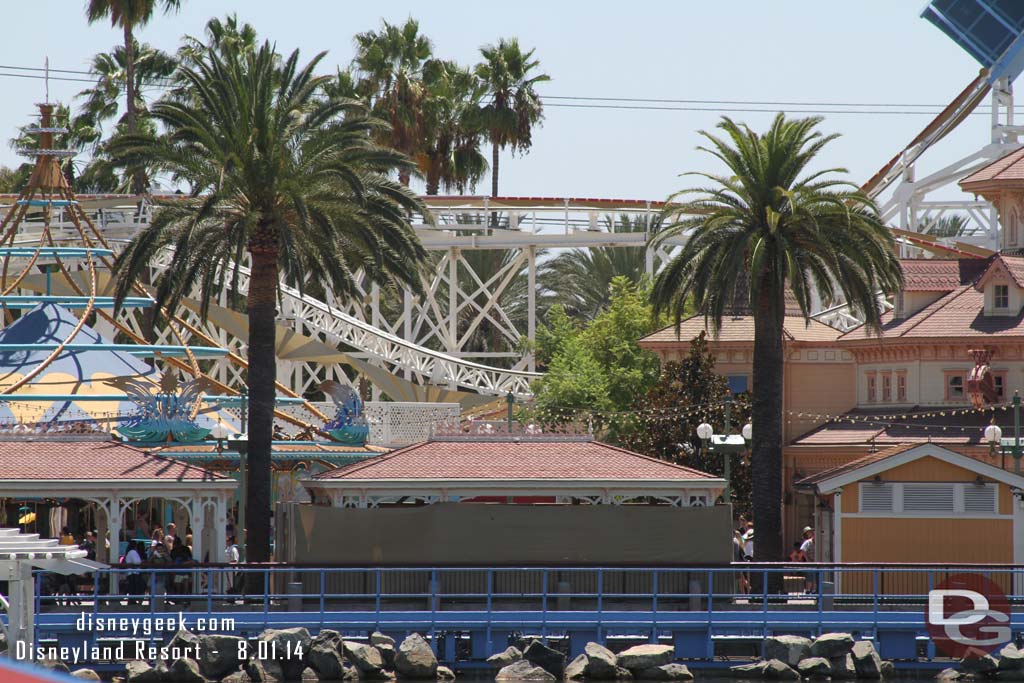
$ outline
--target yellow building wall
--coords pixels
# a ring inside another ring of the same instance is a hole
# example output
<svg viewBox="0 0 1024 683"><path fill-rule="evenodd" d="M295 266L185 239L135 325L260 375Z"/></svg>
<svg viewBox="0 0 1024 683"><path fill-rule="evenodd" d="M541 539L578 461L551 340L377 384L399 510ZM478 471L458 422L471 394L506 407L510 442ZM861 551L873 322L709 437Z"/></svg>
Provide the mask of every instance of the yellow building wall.
<svg viewBox="0 0 1024 683"><path fill-rule="evenodd" d="M857 402L854 364L837 362L832 363L793 362L787 363L784 391L785 409L790 412L784 414L783 439L787 443L823 424L826 420L813 418L809 415L834 415L843 413L855 407Z"/></svg>

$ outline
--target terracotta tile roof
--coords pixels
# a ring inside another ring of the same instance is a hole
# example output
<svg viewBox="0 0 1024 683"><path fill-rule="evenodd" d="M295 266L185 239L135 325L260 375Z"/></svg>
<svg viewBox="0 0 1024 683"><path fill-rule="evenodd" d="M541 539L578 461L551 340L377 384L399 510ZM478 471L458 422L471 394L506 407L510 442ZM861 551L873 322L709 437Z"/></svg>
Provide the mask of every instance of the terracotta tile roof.
<svg viewBox="0 0 1024 683"><path fill-rule="evenodd" d="M978 258L979 259L904 259L900 261L904 277L904 290L910 292L925 292L929 291L942 292L952 291L962 285L975 282L984 272L991 260Z"/></svg>
<svg viewBox="0 0 1024 683"><path fill-rule="evenodd" d="M1022 148L996 160L960 181L959 185L966 193L1003 183L1012 184L1024 184L1024 148Z"/></svg>
<svg viewBox="0 0 1024 683"><path fill-rule="evenodd" d="M715 477L701 471L663 461L599 442L589 441L429 441L399 449L388 454L319 474L314 479L352 480L441 479L505 480L524 479L567 480L701 480Z"/></svg>
<svg viewBox="0 0 1024 683"><path fill-rule="evenodd" d="M709 324L701 314L681 321L678 336L674 324L666 327L638 340L639 345L658 345L666 343L688 343L703 331L707 332L709 340L721 342L754 342L754 320L752 316L728 316L723 318L721 329L717 337L712 333L713 326ZM803 317L786 315L783 326L784 338L788 341L818 343L828 343L836 341L841 335L840 331L816 320L806 322Z"/></svg>
<svg viewBox="0 0 1024 683"><path fill-rule="evenodd" d="M39 437L31 441L22 439L0 440L0 479L7 480L149 480L202 482L224 480L223 476L189 464L152 454L137 448L109 440L52 440Z"/></svg>
<svg viewBox="0 0 1024 683"><path fill-rule="evenodd" d="M1018 287L1024 287L1024 257L1004 255L999 255L997 258L1005 264L1007 270L1016 283Z"/></svg>
<svg viewBox="0 0 1024 683"><path fill-rule="evenodd" d="M338 443L319 442L315 443L273 443L273 454L304 453L317 452L335 454L348 454L375 455L389 451L385 448L376 446L348 446ZM151 451L155 453L165 453L173 457L173 453L217 453L217 443L207 442L187 445L179 444L155 447Z"/></svg>
<svg viewBox="0 0 1024 683"><path fill-rule="evenodd" d="M941 415L943 408L913 406L904 409L908 418L891 418L896 411L890 408L875 410L853 410L843 414L837 420L825 424L797 438L792 445L809 446L861 445L872 442L879 446L888 446L896 444L934 442L943 444L984 445L984 430L992 418L992 413L971 413L951 415ZM1007 411L995 411L996 420L1005 436L1013 433L1013 415ZM930 417L914 416L921 413L930 413ZM966 402L961 408L968 408Z"/></svg>

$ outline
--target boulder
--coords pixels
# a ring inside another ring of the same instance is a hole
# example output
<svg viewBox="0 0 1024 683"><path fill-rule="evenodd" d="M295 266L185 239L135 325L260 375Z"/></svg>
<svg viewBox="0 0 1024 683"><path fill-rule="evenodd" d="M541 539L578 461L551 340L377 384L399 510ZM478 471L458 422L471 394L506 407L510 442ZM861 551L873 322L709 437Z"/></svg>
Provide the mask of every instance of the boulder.
<svg viewBox="0 0 1024 683"><path fill-rule="evenodd" d="M986 674L998 670L998 661L989 654L979 657L967 657L960 660L960 669L963 673L976 674Z"/></svg>
<svg viewBox="0 0 1024 683"><path fill-rule="evenodd" d="M150 664L142 660L134 660L126 663L125 668L127 683L160 683L161 677Z"/></svg>
<svg viewBox="0 0 1024 683"><path fill-rule="evenodd" d="M935 676L936 680L943 681L957 681L963 676L959 671L953 668L946 668L941 671Z"/></svg>
<svg viewBox="0 0 1024 683"><path fill-rule="evenodd" d="M620 681L630 681L634 679L633 674L629 670L622 667L616 667L615 680Z"/></svg>
<svg viewBox="0 0 1024 683"><path fill-rule="evenodd" d="M82 680L95 681L102 681L101 677L92 669L84 668L72 672L71 676Z"/></svg>
<svg viewBox="0 0 1024 683"><path fill-rule="evenodd" d="M322 680L319 676L316 671L311 668L307 667L301 673L300 679L300 683L318 683Z"/></svg>
<svg viewBox="0 0 1024 683"><path fill-rule="evenodd" d="M565 655L561 652L545 645L538 640L534 639L527 646L523 651L524 659L534 665L542 668L557 678L561 678L565 669L566 659Z"/></svg>
<svg viewBox="0 0 1024 683"><path fill-rule="evenodd" d="M852 654L848 654L830 659L830 664L832 668L832 673L831 675L834 680L847 680L857 678L857 673L855 667L855 663Z"/></svg>
<svg viewBox="0 0 1024 683"><path fill-rule="evenodd" d="M321 645L328 645L336 648L341 652L341 645L343 638L338 631L331 629L321 629L317 634L311 638L310 646Z"/></svg>
<svg viewBox="0 0 1024 683"><path fill-rule="evenodd" d="M360 680L361 675L359 671L356 667L346 665L341 679L343 681L356 681Z"/></svg>
<svg viewBox="0 0 1024 683"><path fill-rule="evenodd" d="M729 667L730 674L735 678L754 679L763 679L768 665L767 661L759 661L750 664L733 666Z"/></svg>
<svg viewBox="0 0 1024 683"><path fill-rule="evenodd" d="M800 680L800 673L784 661L777 659L770 659L766 664L764 671L764 677L769 680Z"/></svg>
<svg viewBox="0 0 1024 683"><path fill-rule="evenodd" d="M587 677L588 659L587 654L580 654L575 658L565 667L564 674L565 680L581 680Z"/></svg>
<svg viewBox="0 0 1024 683"><path fill-rule="evenodd" d="M54 671L66 674L70 674L70 669L66 663L58 659L53 659L44 657L37 660L35 660L36 665L47 669L51 671Z"/></svg>
<svg viewBox="0 0 1024 683"><path fill-rule="evenodd" d="M1014 643L1008 643L999 651L998 660L998 667L999 671L1011 671L1024 670L1024 650L1018 649Z"/></svg>
<svg viewBox="0 0 1024 683"><path fill-rule="evenodd" d="M524 659L506 666L499 670L495 677L495 681L542 681L548 683L553 683L558 680L557 678L543 668L535 665Z"/></svg>
<svg viewBox="0 0 1024 683"><path fill-rule="evenodd" d="M252 683L286 683L287 680L284 675L280 661L268 659L260 659L253 657L246 664L245 671L248 675Z"/></svg>
<svg viewBox="0 0 1024 683"><path fill-rule="evenodd" d="M803 659L809 657L812 642L809 638L790 635L770 636L764 640L764 659L777 659L791 666L795 666Z"/></svg>
<svg viewBox="0 0 1024 683"><path fill-rule="evenodd" d="M319 676L323 680L334 681L341 680L344 672L344 658L338 647L328 638L321 639L319 635L311 645L305 657L309 665Z"/></svg>
<svg viewBox="0 0 1024 683"><path fill-rule="evenodd" d="M593 642L588 642L583 650L588 660L587 671L587 677L593 679L615 679L619 677L618 671L617 658L615 654L600 644Z"/></svg>
<svg viewBox="0 0 1024 683"><path fill-rule="evenodd" d="M649 669L670 663L674 658L674 647L666 645L646 644L632 647L618 654L618 665L633 671Z"/></svg>
<svg viewBox="0 0 1024 683"><path fill-rule="evenodd" d="M257 643L262 642L268 643L265 647L271 658L280 663L282 672L286 680L298 679L305 666L305 656L311 645L312 639L308 630L304 626L285 629L266 629L257 638Z"/></svg>
<svg viewBox="0 0 1024 683"><path fill-rule="evenodd" d="M867 679L878 679L882 677L882 662L872 642L863 640L855 643L851 653L856 674L858 678Z"/></svg>
<svg viewBox="0 0 1024 683"><path fill-rule="evenodd" d="M176 683L206 683L207 679L201 674L199 665L196 660L189 658L178 658L168 667L169 673L168 678Z"/></svg>
<svg viewBox="0 0 1024 683"><path fill-rule="evenodd" d="M454 672L449 667L443 666L438 666L437 671L437 681L450 681L455 680L456 676Z"/></svg>
<svg viewBox="0 0 1024 683"><path fill-rule="evenodd" d="M486 662L497 668L502 668L523 659L523 654L517 647L510 646L502 652L492 655L486 659Z"/></svg>
<svg viewBox="0 0 1024 683"><path fill-rule="evenodd" d="M242 649L245 639L236 636L212 634L198 636L199 652L198 662L201 675L209 679L218 680L238 670L244 662L239 656L240 651L244 653Z"/></svg>
<svg viewBox="0 0 1024 683"><path fill-rule="evenodd" d="M883 660L881 664L881 674L883 679L890 679L895 677L896 673L895 666L892 661L887 660Z"/></svg>
<svg viewBox="0 0 1024 683"><path fill-rule="evenodd" d="M252 683L252 680L245 671L240 670L229 675L221 680L221 683Z"/></svg>
<svg viewBox="0 0 1024 683"><path fill-rule="evenodd" d="M827 633L819 636L812 642L810 653L812 657L819 657L829 659L841 656L851 652L855 641L853 637L848 633Z"/></svg>
<svg viewBox="0 0 1024 683"><path fill-rule="evenodd" d="M395 655L394 664L395 671L400 677L410 679L435 679L438 665L436 657L429 643L417 633L413 633L404 639L400 645Z"/></svg>
<svg viewBox="0 0 1024 683"><path fill-rule="evenodd" d="M196 652L200 644L200 639L198 635L191 632L184 628L180 628L166 645L169 651L177 650L180 652Z"/></svg>
<svg viewBox="0 0 1024 683"><path fill-rule="evenodd" d="M369 640L370 644L375 646L380 645L389 645L393 648L396 644L395 639L378 631L374 631L371 635Z"/></svg>
<svg viewBox="0 0 1024 683"><path fill-rule="evenodd" d="M830 676L832 672L832 668L829 660L823 657L810 657L800 661L797 668L802 677L825 677Z"/></svg>
<svg viewBox="0 0 1024 683"><path fill-rule="evenodd" d="M386 643L380 643L372 645L380 652L384 664L384 668L390 670L395 669L396 653L394 646Z"/></svg>
<svg viewBox="0 0 1024 683"><path fill-rule="evenodd" d="M379 650L371 645L352 641L342 641L342 647L344 656L362 673L371 675L379 673L383 667L383 660Z"/></svg>
<svg viewBox="0 0 1024 683"><path fill-rule="evenodd" d="M674 663L670 663L640 671L636 674L638 679L646 681L692 681L694 677L685 665Z"/></svg>

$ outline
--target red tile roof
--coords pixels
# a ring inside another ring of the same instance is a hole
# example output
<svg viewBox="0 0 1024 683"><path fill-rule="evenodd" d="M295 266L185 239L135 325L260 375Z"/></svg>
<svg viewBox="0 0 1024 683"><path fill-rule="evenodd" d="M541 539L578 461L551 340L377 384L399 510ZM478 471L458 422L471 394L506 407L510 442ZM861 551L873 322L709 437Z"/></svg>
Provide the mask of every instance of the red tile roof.
<svg viewBox="0 0 1024 683"><path fill-rule="evenodd" d="M61 481L84 480L148 480L201 482L224 480L224 476L178 461L154 455L134 447L108 440L59 440L40 437L33 440L0 440L0 480L50 480Z"/></svg>
<svg viewBox="0 0 1024 683"><path fill-rule="evenodd" d="M540 479L549 480L698 480L715 477L701 471L667 462L599 442L589 441L453 441L430 441L406 447L372 459L342 467L317 475L314 479L375 480L419 479L490 480Z"/></svg>
<svg viewBox="0 0 1024 683"><path fill-rule="evenodd" d="M967 192L989 188L1004 184L1011 186L1019 186L1024 185L1024 147L996 160L960 181L959 184L962 189Z"/></svg>
<svg viewBox="0 0 1024 683"><path fill-rule="evenodd" d="M727 316L722 319L722 325L717 338L712 331L713 327L701 314L681 321L678 336L675 325L671 325L648 335L638 340L639 345L660 345L666 343L677 344L681 342L687 344L703 331L707 332L709 340L720 342L754 342L754 320L752 316ZM793 316L785 316L783 327L784 340L788 341L818 343L828 343L836 341L841 334L838 330L816 320L806 321L803 317Z"/></svg>
<svg viewBox="0 0 1024 683"><path fill-rule="evenodd" d="M983 274L990 261L986 259L904 259L900 261L904 277L904 290L910 292L947 292L952 291L962 285L972 283Z"/></svg>
<svg viewBox="0 0 1024 683"><path fill-rule="evenodd" d="M837 419L814 429L797 438L792 444L802 446L861 445L871 443L881 446L932 441L943 444L983 445L985 428L991 421L993 413L943 414L943 408L913 406L903 409L906 417L893 417L894 409L863 410L857 409L840 415ZM995 418L1005 435L1012 434L1013 428L1012 416L1009 412L995 411ZM966 402L961 408L967 408Z"/></svg>

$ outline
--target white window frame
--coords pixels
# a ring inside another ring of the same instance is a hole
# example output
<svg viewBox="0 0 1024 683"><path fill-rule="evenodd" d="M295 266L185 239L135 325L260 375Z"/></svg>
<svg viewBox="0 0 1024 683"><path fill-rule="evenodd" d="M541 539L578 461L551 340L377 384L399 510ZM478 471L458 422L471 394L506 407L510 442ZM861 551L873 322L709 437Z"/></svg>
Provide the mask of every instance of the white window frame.
<svg viewBox="0 0 1024 683"><path fill-rule="evenodd" d="M979 486L974 482L924 482L860 481L858 485L858 512L844 514L844 516L867 517L936 518L955 518L963 517L974 518L1009 517L1013 516L999 514L999 492L997 483L987 482L982 485L993 490L993 510L985 512L969 512L965 510L964 493L968 488ZM954 509L950 511L904 511L904 488L905 484L949 485L953 487L953 495ZM864 511L864 492L874 486L888 486L892 488L892 508L888 511Z"/></svg>
<svg viewBox="0 0 1024 683"><path fill-rule="evenodd" d="M1009 307L1009 286L1005 284L995 284L993 288L993 307L997 310L1007 310ZM1000 305L1000 289L1005 295L1003 305Z"/></svg>

